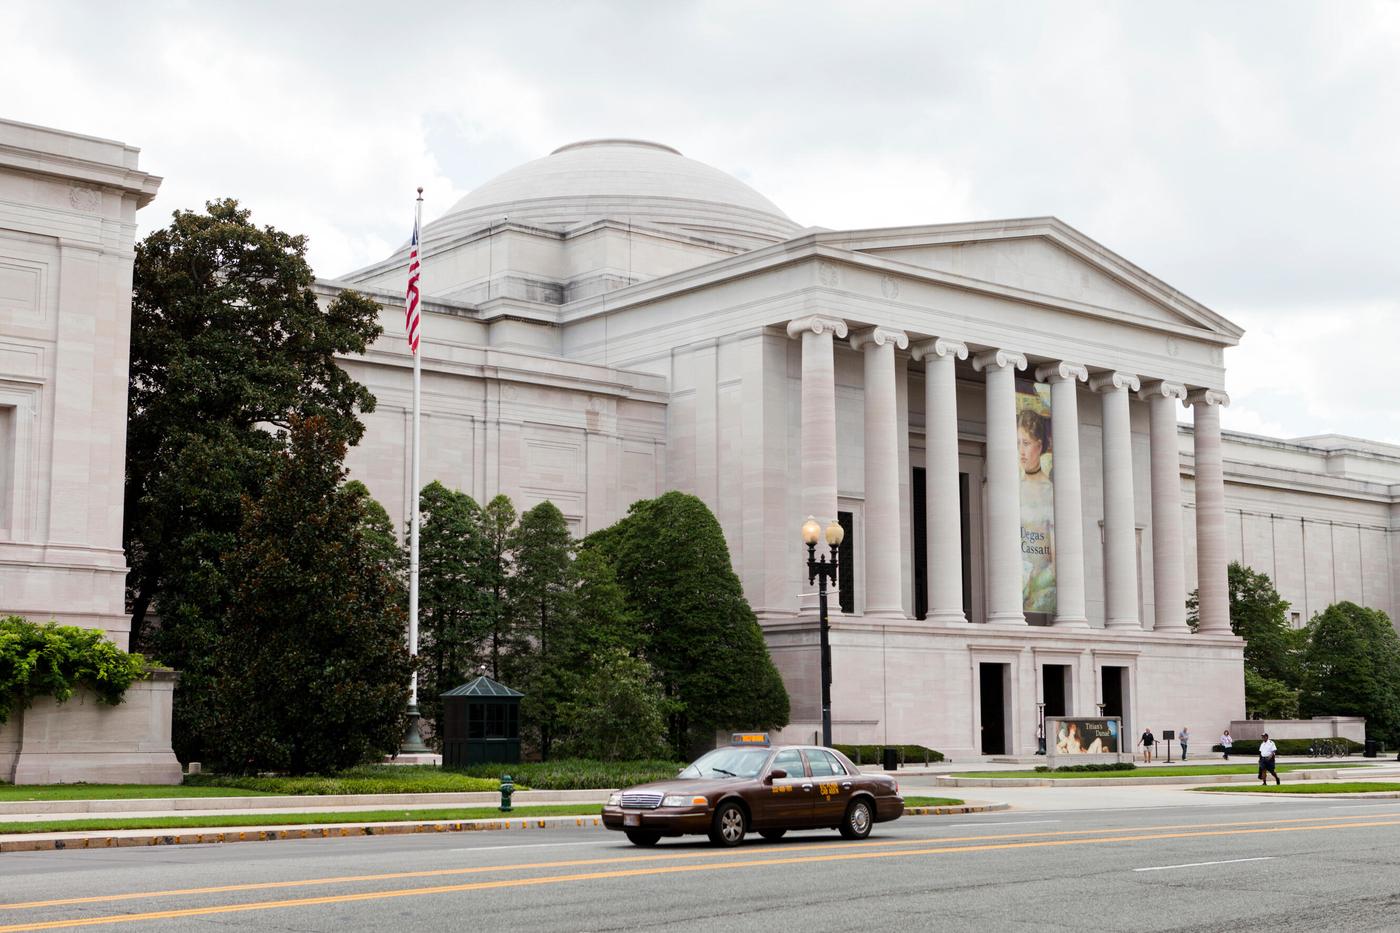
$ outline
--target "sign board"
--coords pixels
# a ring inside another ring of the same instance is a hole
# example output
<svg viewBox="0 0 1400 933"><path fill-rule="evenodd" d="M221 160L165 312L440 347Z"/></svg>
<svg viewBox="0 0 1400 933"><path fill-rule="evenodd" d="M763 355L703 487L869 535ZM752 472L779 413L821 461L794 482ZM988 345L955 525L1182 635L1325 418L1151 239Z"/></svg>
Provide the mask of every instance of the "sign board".
<svg viewBox="0 0 1400 933"><path fill-rule="evenodd" d="M1098 718L1066 718L1052 717L1046 719L1046 728L1049 740L1047 751L1053 756L1099 755L1115 755L1122 751L1121 732L1121 719L1116 717Z"/></svg>

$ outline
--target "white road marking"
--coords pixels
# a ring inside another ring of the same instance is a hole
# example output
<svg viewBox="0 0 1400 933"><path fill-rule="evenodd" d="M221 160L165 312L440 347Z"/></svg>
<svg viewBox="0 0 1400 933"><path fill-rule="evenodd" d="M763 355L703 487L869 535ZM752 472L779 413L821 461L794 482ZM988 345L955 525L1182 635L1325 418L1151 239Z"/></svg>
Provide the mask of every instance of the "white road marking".
<svg viewBox="0 0 1400 933"><path fill-rule="evenodd" d="M1247 858L1172 865L1138 868L1132 870L1135 872L1143 872L1218 865L1268 860L1272 860L1276 857L1255 857Z"/></svg>
<svg viewBox="0 0 1400 933"><path fill-rule="evenodd" d="M570 842L550 843L516 844L492 846L484 846L448 849L449 852L500 851L504 850L543 847L564 847L598 845L600 841L596 840L591 842Z"/></svg>
<svg viewBox="0 0 1400 933"><path fill-rule="evenodd" d="M991 820L951 824L946 824L950 827L987 826L1022 825L1035 824L1058 823L1063 821L1056 819L1051 820L1033 820L1011 821L997 821Z"/></svg>

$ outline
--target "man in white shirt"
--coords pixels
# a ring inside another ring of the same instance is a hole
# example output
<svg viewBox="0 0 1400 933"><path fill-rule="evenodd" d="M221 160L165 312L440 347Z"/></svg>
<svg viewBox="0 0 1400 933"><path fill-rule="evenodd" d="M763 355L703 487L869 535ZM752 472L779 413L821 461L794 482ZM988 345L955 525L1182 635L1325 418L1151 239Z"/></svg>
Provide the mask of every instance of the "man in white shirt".
<svg viewBox="0 0 1400 933"><path fill-rule="evenodd" d="M1267 776L1272 774L1276 784L1281 784L1276 769L1277 745L1269 738L1268 733L1264 733L1259 749L1259 775L1262 785L1267 786L1268 780Z"/></svg>
<svg viewBox="0 0 1400 933"><path fill-rule="evenodd" d="M1229 730L1224 730L1219 743L1223 749L1224 755L1224 760L1228 761L1233 743Z"/></svg>

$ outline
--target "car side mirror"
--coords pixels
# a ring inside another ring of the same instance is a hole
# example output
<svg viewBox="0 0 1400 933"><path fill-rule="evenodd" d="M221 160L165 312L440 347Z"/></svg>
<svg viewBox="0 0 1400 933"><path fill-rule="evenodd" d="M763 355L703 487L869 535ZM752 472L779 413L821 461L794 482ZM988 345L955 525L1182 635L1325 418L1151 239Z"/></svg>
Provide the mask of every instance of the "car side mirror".
<svg viewBox="0 0 1400 933"><path fill-rule="evenodd" d="M765 776L764 783L770 784L776 779L786 778L788 775L786 771L782 769L774 769Z"/></svg>

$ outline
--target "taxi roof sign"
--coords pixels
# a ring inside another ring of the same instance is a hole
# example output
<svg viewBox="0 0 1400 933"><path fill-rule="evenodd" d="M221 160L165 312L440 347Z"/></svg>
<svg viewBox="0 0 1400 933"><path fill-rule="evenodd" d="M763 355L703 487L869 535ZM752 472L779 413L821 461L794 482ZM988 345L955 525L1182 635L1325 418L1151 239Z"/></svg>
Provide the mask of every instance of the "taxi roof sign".
<svg viewBox="0 0 1400 933"><path fill-rule="evenodd" d="M731 745L740 746L748 745L757 746L768 746L770 742L768 733L764 732L742 732L740 733L733 733L731 739Z"/></svg>

